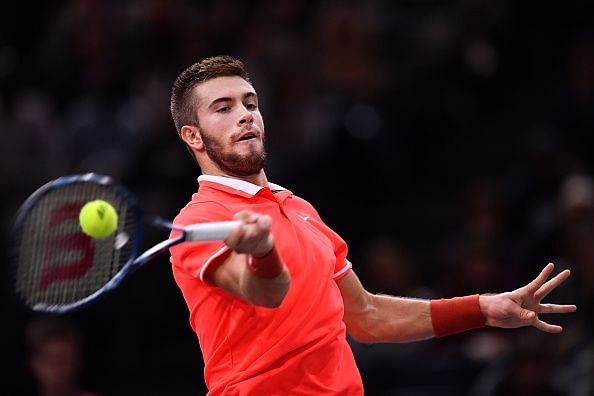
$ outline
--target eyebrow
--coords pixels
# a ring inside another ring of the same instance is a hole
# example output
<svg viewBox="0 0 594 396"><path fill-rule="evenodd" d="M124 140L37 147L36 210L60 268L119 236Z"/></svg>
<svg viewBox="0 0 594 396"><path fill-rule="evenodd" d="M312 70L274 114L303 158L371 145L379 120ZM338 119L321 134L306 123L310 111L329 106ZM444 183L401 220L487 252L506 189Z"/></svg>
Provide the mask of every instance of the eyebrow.
<svg viewBox="0 0 594 396"><path fill-rule="evenodd" d="M220 97L222 98L218 98L211 102L208 108L211 108L216 105L220 103L227 102L232 102L234 99L230 97ZM257 98L257 94L254 92L250 91L242 95L242 100L245 100L251 98Z"/></svg>

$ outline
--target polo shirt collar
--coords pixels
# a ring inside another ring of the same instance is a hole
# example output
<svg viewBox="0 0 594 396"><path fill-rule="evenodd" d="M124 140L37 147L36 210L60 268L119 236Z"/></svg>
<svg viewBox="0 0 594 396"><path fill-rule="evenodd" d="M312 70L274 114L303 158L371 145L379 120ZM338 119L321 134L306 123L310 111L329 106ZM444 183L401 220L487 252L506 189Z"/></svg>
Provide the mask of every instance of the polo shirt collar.
<svg viewBox="0 0 594 396"><path fill-rule="evenodd" d="M230 188L241 192L251 197L255 195L261 190L266 188L243 180L241 180L227 177L210 175L202 175L198 177L198 182L209 182L225 186ZM280 190L284 191L288 191L283 187L273 183L268 182L269 190L276 191Z"/></svg>

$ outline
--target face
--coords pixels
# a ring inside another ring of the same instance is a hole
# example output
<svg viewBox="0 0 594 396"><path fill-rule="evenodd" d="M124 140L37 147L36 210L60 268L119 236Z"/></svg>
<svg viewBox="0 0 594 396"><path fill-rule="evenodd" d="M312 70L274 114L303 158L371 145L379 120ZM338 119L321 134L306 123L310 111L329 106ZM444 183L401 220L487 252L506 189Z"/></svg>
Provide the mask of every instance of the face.
<svg viewBox="0 0 594 396"><path fill-rule="evenodd" d="M264 146L264 126L262 117L259 111L257 95L253 87L241 77L221 77L206 81L195 88L195 93L198 100L197 108L199 124L198 131L204 147L198 147L198 152L202 151L215 166L228 175L241 177L259 173L264 165L266 154Z"/></svg>
<svg viewBox="0 0 594 396"><path fill-rule="evenodd" d="M79 366L79 360L77 348L72 342L57 339L55 340L50 340L43 345L38 352L32 359L31 363L31 367L38 380L42 383L44 388L57 390L64 389L68 389L75 384Z"/></svg>

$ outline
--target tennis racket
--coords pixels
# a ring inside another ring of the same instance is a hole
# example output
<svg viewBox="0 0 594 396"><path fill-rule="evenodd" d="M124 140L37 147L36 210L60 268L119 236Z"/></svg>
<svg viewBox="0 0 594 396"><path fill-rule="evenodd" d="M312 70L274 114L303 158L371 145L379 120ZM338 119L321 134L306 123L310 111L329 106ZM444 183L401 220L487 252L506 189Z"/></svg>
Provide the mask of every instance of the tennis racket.
<svg viewBox="0 0 594 396"><path fill-rule="evenodd" d="M13 234L11 258L13 267L15 291L20 300L27 306L35 311L63 313L80 309L96 301L121 284L124 279L147 262L177 244L187 241L201 241L224 240L240 222L232 221L196 224L184 227L178 227L159 217L142 211L133 195L109 177L92 173L62 177L46 184L33 193L23 204L17 213ZM83 233L79 221L79 212L86 203L98 199L107 201L114 207L118 215L117 231L104 238L92 238ZM180 231L180 236L162 241L140 254L139 248L144 222L163 229Z"/></svg>

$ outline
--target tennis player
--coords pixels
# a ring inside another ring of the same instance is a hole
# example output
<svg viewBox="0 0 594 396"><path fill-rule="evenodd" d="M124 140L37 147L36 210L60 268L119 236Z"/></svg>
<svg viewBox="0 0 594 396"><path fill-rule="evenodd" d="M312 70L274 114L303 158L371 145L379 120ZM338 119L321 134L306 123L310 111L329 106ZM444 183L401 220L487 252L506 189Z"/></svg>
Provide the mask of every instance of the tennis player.
<svg viewBox="0 0 594 396"><path fill-rule="evenodd" d="M346 338L346 332L360 342L407 342L443 336L486 326L509 328L532 326L545 332L558 333L562 328L539 319L540 313L566 313L576 311L575 305L542 304L541 300L571 275L567 269L547 281L554 267L551 263L529 284L511 292L489 295L476 295L440 300L424 300L371 294L363 288L347 257L348 247L342 238L323 222L313 206L287 189L268 181L265 172L265 130L256 92L241 61L227 56L206 58L183 71L174 84L171 97L171 113L180 136L200 165L199 189L175 219L177 225L235 219L242 222L224 242L183 243L170 249L173 273L190 310L190 324L198 336L205 363L205 380L211 395L359 395L363 393L362 381Z"/></svg>

